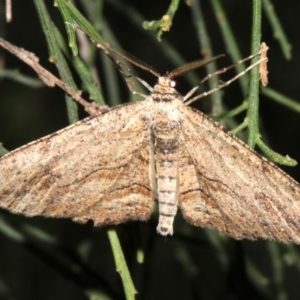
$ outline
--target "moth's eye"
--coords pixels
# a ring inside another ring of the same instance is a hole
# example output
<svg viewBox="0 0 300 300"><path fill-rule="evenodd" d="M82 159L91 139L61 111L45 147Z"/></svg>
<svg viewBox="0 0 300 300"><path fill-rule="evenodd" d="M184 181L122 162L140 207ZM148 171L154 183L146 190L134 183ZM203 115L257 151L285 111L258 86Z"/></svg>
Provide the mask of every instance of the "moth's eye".
<svg viewBox="0 0 300 300"><path fill-rule="evenodd" d="M176 88L176 84L177 85L175 80L171 80L173 81L170 81L170 87L174 88L175 86Z"/></svg>

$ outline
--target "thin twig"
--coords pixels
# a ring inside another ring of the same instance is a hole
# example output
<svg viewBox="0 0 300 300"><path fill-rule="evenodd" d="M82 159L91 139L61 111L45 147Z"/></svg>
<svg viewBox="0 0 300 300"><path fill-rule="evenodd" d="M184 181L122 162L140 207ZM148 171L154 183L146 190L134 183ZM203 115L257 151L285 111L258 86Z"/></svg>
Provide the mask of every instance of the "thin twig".
<svg viewBox="0 0 300 300"><path fill-rule="evenodd" d="M37 73L40 78L47 86L52 87L56 85L62 89L75 100L84 107L86 111L92 114L96 113L95 112L95 106L84 99L80 96L81 91L75 90L55 76L48 71L39 64L39 60L37 56L33 53L26 50L13 45L0 37L0 46L1 46L16 56L30 66ZM107 108L106 104L102 106L101 105L99 109L101 112L103 108L104 112Z"/></svg>

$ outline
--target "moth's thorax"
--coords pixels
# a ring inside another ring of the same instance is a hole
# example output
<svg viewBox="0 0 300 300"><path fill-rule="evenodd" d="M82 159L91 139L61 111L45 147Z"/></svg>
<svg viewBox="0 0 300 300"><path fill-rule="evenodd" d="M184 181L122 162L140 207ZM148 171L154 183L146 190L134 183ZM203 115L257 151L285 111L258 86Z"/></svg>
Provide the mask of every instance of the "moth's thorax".
<svg viewBox="0 0 300 300"><path fill-rule="evenodd" d="M178 125L183 117L182 113L180 111L179 107L183 105L183 96L173 87L174 85L173 81L168 77L159 77L158 82L154 87L152 93L146 100L148 106L145 117L150 127L155 127L157 126L162 127L169 126L173 127Z"/></svg>

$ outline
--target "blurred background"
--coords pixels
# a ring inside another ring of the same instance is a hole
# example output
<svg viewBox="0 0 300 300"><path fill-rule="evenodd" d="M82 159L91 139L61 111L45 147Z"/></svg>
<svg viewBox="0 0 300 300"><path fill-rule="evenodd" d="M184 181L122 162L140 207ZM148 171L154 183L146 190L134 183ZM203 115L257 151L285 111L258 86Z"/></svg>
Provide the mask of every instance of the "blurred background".
<svg viewBox="0 0 300 300"><path fill-rule="evenodd" d="M300 265L299 246L265 241L236 241L210 230L192 227L178 215L175 224L175 236L166 238L156 234L157 215L156 212L148 223L133 222L115 227L120 239L127 263L137 291L136 299L300 299ZM92 224L78 225L69 220L62 220L38 218L29 219L0 210L0 299L125 299L122 284L116 269L111 249L105 228L94 228ZM154 67L162 74L188 62L211 55L226 54L225 58L218 60L217 67L221 68L232 64L229 46L224 41L224 15L216 14L216 6L221 5L242 56L247 57L251 52L252 8L254 1L227 0L181 1L173 19L173 26L158 39L156 31L143 29L143 22L161 19L166 13L171 1L136 0L108 1L95 0L92 4L77 0L73 3L107 41L126 50ZM300 161L300 118L299 114L300 76L300 36L298 32L300 23L300 2L295 0L287 1L263 1L262 28L262 39L269 47L269 89L289 98L290 108L267 96L263 87L260 96L260 128L263 140L272 150ZM35 88L0 75L0 141L6 149L11 150L65 127L69 124L63 92L58 88L39 87ZM12 1L12 23L5 22L5 2L0 0L0 36L12 43L36 54L40 59L41 65L58 76L55 65L50 63L46 40L38 16L34 1ZM107 104L111 106L133 100L116 68L108 65L108 61L98 49L93 66L99 74L99 86ZM192 105L209 114L217 114L237 107L245 100L246 94L238 81L220 92L222 103L217 103L211 97L203 98ZM0 66L36 78L36 74L24 62L0 48ZM178 78L178 89L183 95L207 74L204 68L187 77ZM47 1L46 5L52 21L66 39L64 22L59 10L53 5L53 1ZM292 45L291 51L284 52L268 16L266 10L275 12L278 19L274 23L281 27L287 40L283 43L287 50ZM240 123L246 118L244 112L231 121L222 123L228 130ZM296 180L300 182L300 167L281 167ZM156 79L143 71L134 71L153 86ZM201 30L206 29L209 43L200 39L199 26L203 21ZM224 81L235 75L233 70L219 77ZM74 77L79 89L83 89L79 77L74 71ZM79 118L87 116L79 107ZM246 130L240 137L246 138ZM210 89L206 84L204 90Z"/></svg>

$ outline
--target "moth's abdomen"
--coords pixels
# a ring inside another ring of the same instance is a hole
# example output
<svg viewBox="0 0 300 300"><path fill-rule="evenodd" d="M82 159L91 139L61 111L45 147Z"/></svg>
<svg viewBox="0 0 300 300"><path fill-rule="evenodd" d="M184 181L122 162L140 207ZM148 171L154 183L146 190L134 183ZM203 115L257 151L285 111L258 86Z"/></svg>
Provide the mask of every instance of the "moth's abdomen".
<svg viewBox="0 0 300 300"><path fill-rule="evenodd" d="M157 229L158 233L163 234L161 235L173 234L173 223L177 210L178 197L179 175L178 161L179 157L178 144L178 137L176 128L170 128L171 132L167 135L163 133L157 128L154 132L155 144L155 157L156 163L157 185L157 190L159 206L159 223Z"/></svg>

